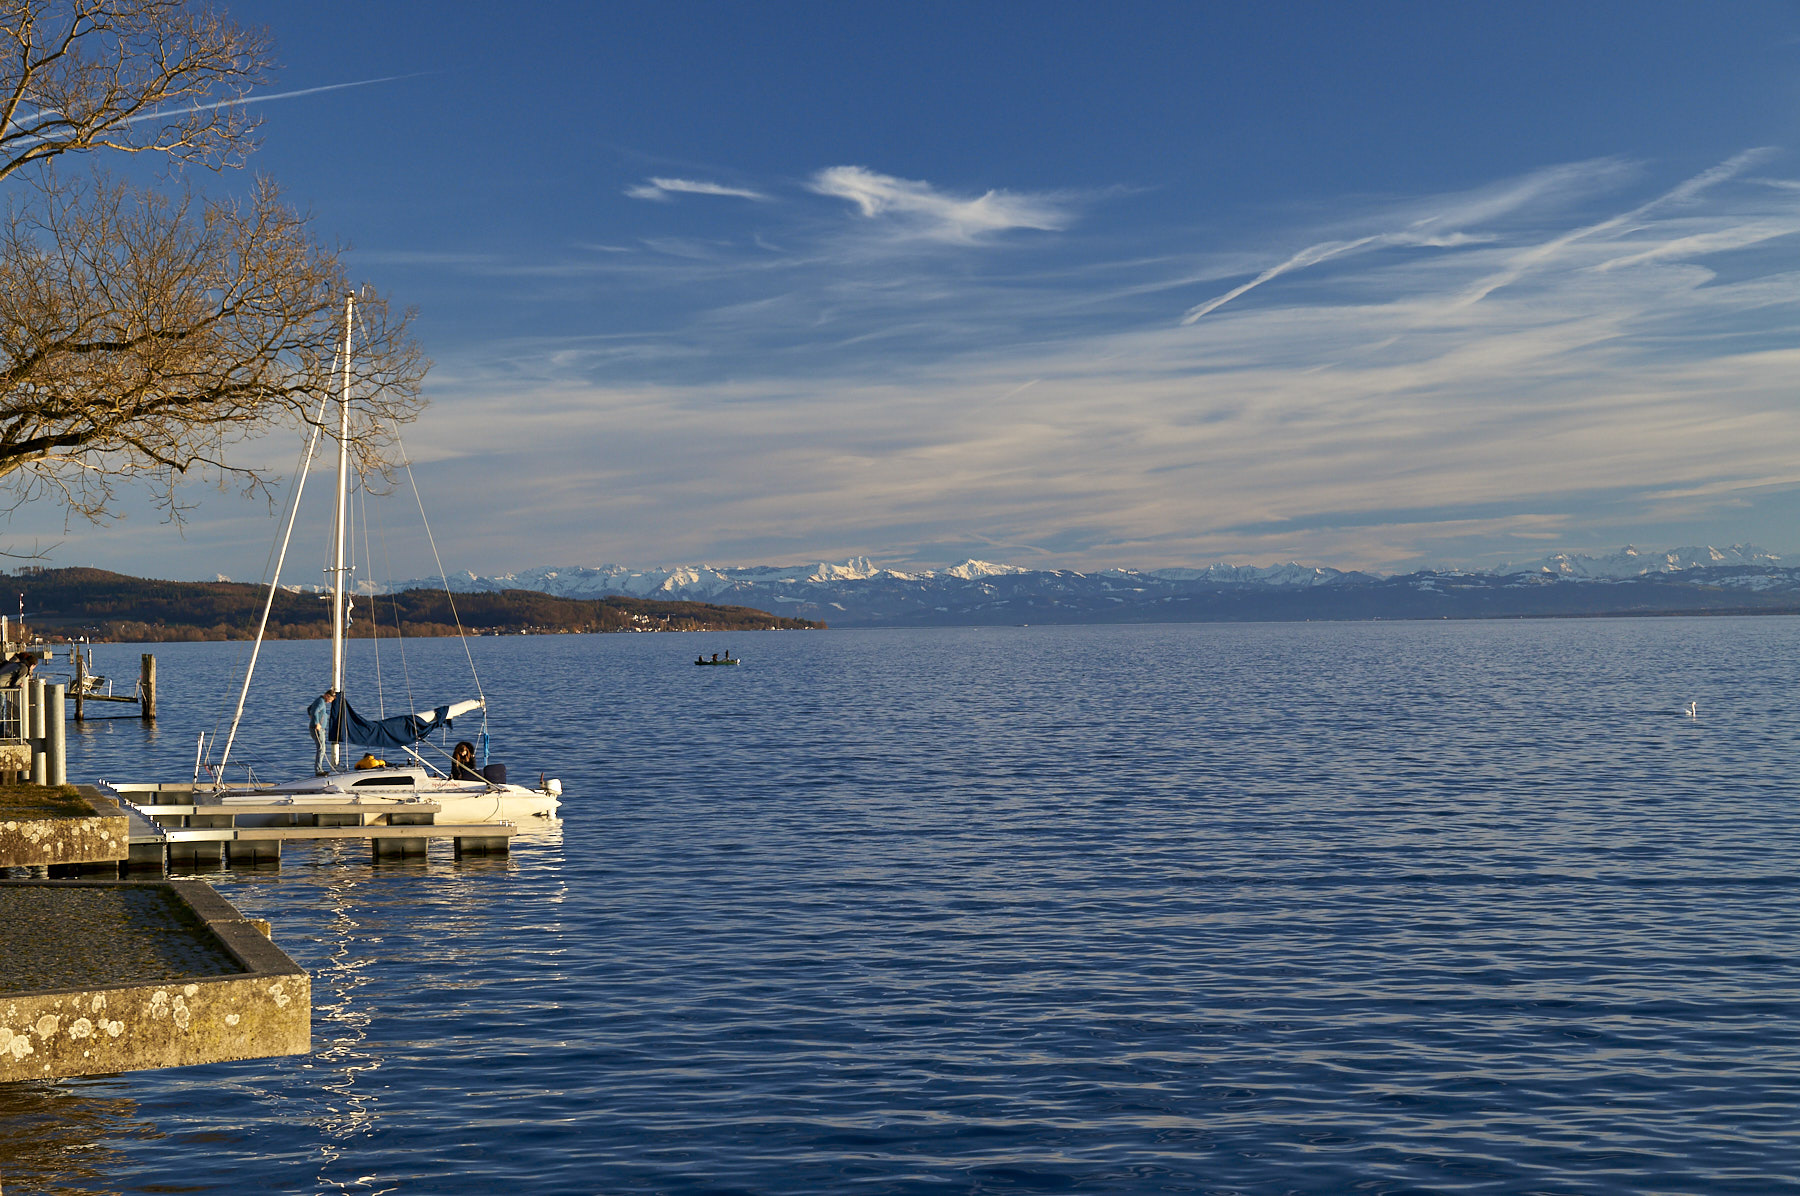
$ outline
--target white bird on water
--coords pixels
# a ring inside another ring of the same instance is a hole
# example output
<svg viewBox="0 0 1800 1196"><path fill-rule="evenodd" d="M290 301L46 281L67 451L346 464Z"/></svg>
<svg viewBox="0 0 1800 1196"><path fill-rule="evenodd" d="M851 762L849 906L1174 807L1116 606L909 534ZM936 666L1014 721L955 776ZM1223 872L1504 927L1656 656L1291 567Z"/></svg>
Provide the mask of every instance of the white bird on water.
<svg viewBox="0 0 1800 1196"><path fill-rule="evenodd" d="M1683 709L1683 713L1691 719L1697 719L1697 702L1692 701Z"/></svg>

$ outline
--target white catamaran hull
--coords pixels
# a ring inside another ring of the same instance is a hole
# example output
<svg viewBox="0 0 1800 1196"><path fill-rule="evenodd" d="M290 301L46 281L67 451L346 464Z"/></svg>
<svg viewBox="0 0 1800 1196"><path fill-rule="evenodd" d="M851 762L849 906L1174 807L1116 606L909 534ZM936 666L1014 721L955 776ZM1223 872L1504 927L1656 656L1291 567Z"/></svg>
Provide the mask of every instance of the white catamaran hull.
<svg viewBox="0 0 1800 1196"><path fill-rule="evenodd" d="M261 804L290 799L308 805L341 802L369 806L426 802L440 806L434 820L438 824L476 824L508 821L523 825L554 819L560 804L560 786L533 789L517 785L446 779L415 769L376 769L309 778L272 786L219 791L219 804L248 803Z"/></svg>

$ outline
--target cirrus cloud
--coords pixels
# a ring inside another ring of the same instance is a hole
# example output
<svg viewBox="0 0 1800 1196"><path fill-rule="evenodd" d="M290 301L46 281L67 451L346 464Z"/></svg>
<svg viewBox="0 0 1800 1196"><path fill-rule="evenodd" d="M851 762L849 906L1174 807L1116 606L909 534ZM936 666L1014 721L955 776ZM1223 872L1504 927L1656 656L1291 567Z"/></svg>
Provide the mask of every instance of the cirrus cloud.
<svg viewBox="0 0 1800 1196"><path fill-rule="evenodd" d="M1052 197L991 190L973 197L951 195L923 181L903 179L858 166L837 166L817 171L808 184L818 194L849 200L865 218L887 220L904 235L925 239L969 244L986 235L1017 229L1060 232L1073 219L1065 204Z"/></svg>
<svg viewBox="0 0 1800 1196"><path fill-rule="evenodd" d="M626 189L624 193L629 197L666 203L675 194L691 194L745 199L755 201L766 201L769 197L759 192L745 188L732 187L712 182L665 177L652 177L642 184Z"/></svg>

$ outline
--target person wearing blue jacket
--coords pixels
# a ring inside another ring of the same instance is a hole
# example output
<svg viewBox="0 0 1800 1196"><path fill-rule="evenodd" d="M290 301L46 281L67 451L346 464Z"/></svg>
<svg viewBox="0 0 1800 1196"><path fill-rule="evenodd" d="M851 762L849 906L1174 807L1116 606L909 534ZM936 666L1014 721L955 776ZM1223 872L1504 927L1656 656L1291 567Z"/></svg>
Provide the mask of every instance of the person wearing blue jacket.
<svg viewBox="0 0 1800 1196"><path fill-rule="evenodd" d="M311 733L315 744L315 775L323 776L329 773L327 765L327 744L330 709L337 696L336 689L328 689L308 706Z"/></svg>

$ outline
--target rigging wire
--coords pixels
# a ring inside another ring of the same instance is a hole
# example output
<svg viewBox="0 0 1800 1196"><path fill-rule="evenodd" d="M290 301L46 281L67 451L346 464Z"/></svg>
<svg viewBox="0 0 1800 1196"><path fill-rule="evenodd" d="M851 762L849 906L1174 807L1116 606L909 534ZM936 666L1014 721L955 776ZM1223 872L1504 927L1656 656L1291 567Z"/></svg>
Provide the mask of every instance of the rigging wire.
<svg viewBox="0 0 1800 1196"><path fill-rule="evenodd" d="M327 398L322 399L318 421L314 422L312 432L302 440L302 447L292 476L297 479L294 493L290 498L290 506L297 508L300 490L303 486L303 471L309 468L315 445L308 444L308 438L316 444L317 431L323 418ZM258 586L278 584L279 566L276 561L277 549L285 545L271 540ZM257 651L261 638L260 634L248 642L243 653L239 655L240 668L253 671ZM207 738L209 745L216 741L220 725L225 719L226 693L221 693L222 700ZM328 377L336 376L342 347L334 347L331 368ZM210 745L205 752L204 766L210 771L212 750Z"/></svg>
<svg viewBox="0 0 1800 1196"><path fill-rule="evenodd" d="M395 629L396 646L400 656L403 683L407 693L407 710L417 710L417 706L410 676L410 667L406 651L406 644L397 594L390 590L388 596ZM383 550L384 574L391 586L394 575L386 534L385 522L382 516L382 507L378 505L376 509L376 529Z"/></svg>
<svg viewBox="0 0 1800 1196"><path fill-rule="evenodd" d="M305 482L323 425L324 415L330 397L327 393L321 396L320 409L296 471L297 478L288 514L286 528L276 560L267 595L224 750L220 758L217 775L221 780L234 743L263 639L300 504Z"/></svg>
<svg viewBox="0 0 1800 1196"><path fill-rule="evenodd" d="M378 604L373 590L375 577L372 564L371 543L367 527L368 493L366 486L358 484L358 512L362 525L362 540L366 567L366 583L372 591L366 595L370 609L371 642L378 706L378 717L385 718L385 690L380 658Z"/></svg>
<svg viewBox="0 0 1800 1196"><path fill-rule="evenodd" d="M424 525L428 540L454 621L477 691L477 696L483 700L483 722L485 730L487 719L484 691L469 647L467 634L461 623L440 554L428 521L414 474L396 423L393 428L396 445Z"/></svg>

